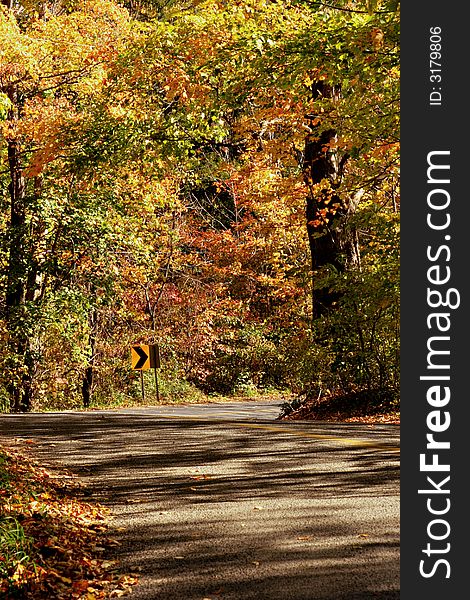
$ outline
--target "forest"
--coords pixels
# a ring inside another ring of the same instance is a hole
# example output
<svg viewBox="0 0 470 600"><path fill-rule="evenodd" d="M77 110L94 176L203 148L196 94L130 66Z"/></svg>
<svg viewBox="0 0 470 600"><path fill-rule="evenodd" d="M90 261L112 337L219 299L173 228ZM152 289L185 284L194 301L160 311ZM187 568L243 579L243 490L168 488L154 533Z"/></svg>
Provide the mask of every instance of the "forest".
<svg viewBox="0 0 470 600"><path fill-rule="evenodd" d="M65 0L1 0L0 13L0 411L16 412L118 405L140 400L139 374L130 367L131 344L158 344L161 356L160 395L167 402L284 391L300 400L365 399L371 410L399 405L399 0Z"/></svg>

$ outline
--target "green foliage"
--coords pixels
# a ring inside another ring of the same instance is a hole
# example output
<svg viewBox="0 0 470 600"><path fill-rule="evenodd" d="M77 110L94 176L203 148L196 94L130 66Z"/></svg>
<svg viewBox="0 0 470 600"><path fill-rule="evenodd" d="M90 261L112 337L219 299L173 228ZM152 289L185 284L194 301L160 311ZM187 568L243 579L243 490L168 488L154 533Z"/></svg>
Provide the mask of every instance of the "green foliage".
<svg viewBox="0 0 470 600"><path fill-rule="evenodd" d="M315 389L322 390L323 394L345 395L358 390L376 391L393 402L399 398L399 287L398 220L396 215L375 217L375 227L369 229L369 248L364 251L361 271L339 274L332 271L316 282L318 286L328 285L339 294L336 308L314 324L312 335L314 341L304 355L312 371L308 379Z"/></svg>
<svg viewBox="0 0 470 600"><path fill-rule="evenodd" d="M6 94L4 93L0 93L0 120L4 120L8 117L8 112L11 108L12 104L10 100Z"/></svg>
<svg viewBox="0 0 470 600"><path fill-rule="evenodd" d="M0 520L0 546L1 550L0 571L0 578L11 583L11 588L14 589L18 575L22 568L26 565L30 566L30 555L32 547L32 538L26 536L23 528L19 522L13 517L2 517Z"/></svg>

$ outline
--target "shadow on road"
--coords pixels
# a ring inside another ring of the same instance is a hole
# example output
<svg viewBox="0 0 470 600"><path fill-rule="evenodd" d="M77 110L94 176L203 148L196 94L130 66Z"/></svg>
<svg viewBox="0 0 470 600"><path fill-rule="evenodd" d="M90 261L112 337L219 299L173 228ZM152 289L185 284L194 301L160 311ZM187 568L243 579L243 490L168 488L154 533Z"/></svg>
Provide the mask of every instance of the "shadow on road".
<svg viewBox="0 0 470 600"><path fill-rule="evenodd" d="M111 507L125 531L117 534L122 544L116 554L130 569L140 569L144 577L132 596L148 600L236 600L326 600L398 600L398 561L399 545L397 503L399 480L398 455L391 450L348 446L341 443L299 435L299 426L281 424L274 431L272 421L267 429L214 420L164 419L139 415L74 413L70 414L9 416L0 420L0 435L33 439L36 454L47 462L67 467L84 478L94 498ZM362 427L333 425L326 427L327 435L387 442L386 435L396 439L397 428L369 431ZM296 436L289 432L296 426Z"/></svg>
<svg viewBox="0 0 470 600"><path fill-rule="evenodd" d="M204 502L203 493L209 493L214 501L229 501L256 496L271 497L286 494L286 489L321 489L321 493L337 497L353 495L375 495L378 488L382 493L395 493L400 474L396 453L365 448L352 452L349 446L334 445L311 439L295 439L281 425L278 432L246 428L239 429L224 421L214 428L214 421L179 421L131 416L109 415L103 417L75 414L68 417L36 415L11 417L0 422L0 432L15 437L31 437L41 442L54 444L53 453L47 452L47 458L67 465L80 475L94 479L93 485L111 485L114 502L158 496L160 492L172 491L178 494L181 501ZM173 477L171 471L182 468L213 467L228 460L235 461L238 467L236 472L209 474L194 481L185 476ZM335 465L341 455L341 468L328 469L328 455L332 455ZM345 437L358 434L354 428L346 428L341 433ZM120 472L124 473L122 480L115 475ZM333 426L334 435L338 435L337 426ZM152 473L151 477L144 477L144 473ZM6 432L5 421L10 425ZM271 442L274 437L276 441L275 447Z"/></svg>

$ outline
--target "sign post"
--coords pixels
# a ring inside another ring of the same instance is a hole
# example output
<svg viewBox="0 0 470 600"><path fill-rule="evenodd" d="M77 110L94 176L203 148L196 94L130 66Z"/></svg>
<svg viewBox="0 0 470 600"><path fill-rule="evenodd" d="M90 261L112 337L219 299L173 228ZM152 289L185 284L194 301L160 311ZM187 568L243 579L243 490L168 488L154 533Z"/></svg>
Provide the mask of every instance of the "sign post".
<svg viewBox="0 0 470 600"><path fill-rule="evenodd" d="M144 403L145 401L145 392L143 374L143 370L140 370L141 387L142 395L142 399Z"/></svg>
<svg viewBox="0 0 470 600"><path fill-rule="evenodd" d="M157 371L160 367L160 359L159 346L155 344L156 345L150 346L150 355L151 361L154 366L155 381L156 395L157 403L161 402L160 401L159 393L158 376Z"/></svg>
<svg viewBox="0 0 470 600"><path fill-rule="evenodd" d="M160 402L159 395L158 377L157 373L157 369L154 369L155 377L156 394L157 402L158 403Z"/></svg>
<svg viewBox="0 0 470 600"><path fill-rule="evenodd" d="M159 403L160 400L159 395L159 391L157 369L160 368L160 357L159 348L157 344L150 345L142 344L131 346L131 364L133 370L139 370L140 372L142 395L143 402L145 399L145 394L143 372L145 370L153 369L155 373L155 381L157 402Z"/></svg>

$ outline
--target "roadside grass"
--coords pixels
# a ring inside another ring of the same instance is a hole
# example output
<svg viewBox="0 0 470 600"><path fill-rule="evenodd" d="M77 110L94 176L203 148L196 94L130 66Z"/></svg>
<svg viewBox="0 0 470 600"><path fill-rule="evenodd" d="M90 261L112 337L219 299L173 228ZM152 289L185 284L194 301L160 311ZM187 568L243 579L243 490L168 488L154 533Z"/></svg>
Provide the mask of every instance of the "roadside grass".
<svg viewBox="0 0 470 600"><path fill-rule="evenodd" d="M109 513L103 506L87 503L80 498L81 486L71 474L51 472L38 465L25 448L13 448L0 445L0 598L7 600L20 599L40 600L54 598L58 600L94 600L124 596L137 581L136 576L121 574L116 561L106 560L106 552L118 543L109 538Z"/></svg>
<svg viewBox="0 0 470 600"><path fill-rule="evenodd" d="M31 559L33 539L25 534L24 529L15 517L1 517L0 522L0 581L7 583L1 585L0 590L5 593L12 592L22 578L24 573L26 573L30 570L36 571L36 566Z"/></svg>
<svg viewBox="0 0 470 600"><path fill-rule="evenodd" d="M279 401L280 404L293 397L293 394L287 390L278 390L274 389L266 390L257 390L256 393L245 393L245 390L236 394L231 395L215 394L205 394L197 389L197 393L192 393L192 389L183 394L177 385L169 394L168 390L165 386L160 392L160 402L157 402L155 387L150 384L146 383L146 388L145 398L139 397L133 397L121 395L114 398L94 398L89 409L85 409L78 407L74 410L94 410L127 408L146 407L164 405L225 403L255 401Z"/></svg>

